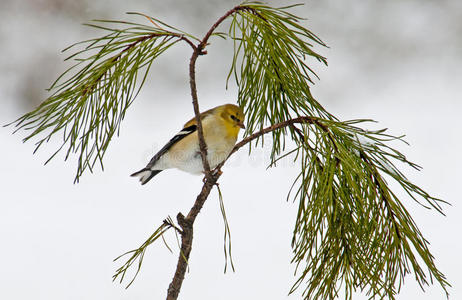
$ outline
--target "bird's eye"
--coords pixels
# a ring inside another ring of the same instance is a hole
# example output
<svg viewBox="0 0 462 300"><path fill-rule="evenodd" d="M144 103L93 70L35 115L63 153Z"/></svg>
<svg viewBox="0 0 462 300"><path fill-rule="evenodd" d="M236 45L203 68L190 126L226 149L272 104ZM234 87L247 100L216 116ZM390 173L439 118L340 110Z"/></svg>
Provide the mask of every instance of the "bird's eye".
<svg viewBox="0 0 462 300"><path fill-rule="evenodd" d="M230 116L232 120L237 121L238 121L236 117L233 115Z"/></svg>

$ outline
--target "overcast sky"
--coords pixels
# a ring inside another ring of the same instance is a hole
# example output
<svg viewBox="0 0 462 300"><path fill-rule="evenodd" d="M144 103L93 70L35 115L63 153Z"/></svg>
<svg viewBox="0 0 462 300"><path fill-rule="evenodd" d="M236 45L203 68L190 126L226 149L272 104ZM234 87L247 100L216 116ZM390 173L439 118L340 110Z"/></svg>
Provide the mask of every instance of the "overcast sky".
<svg viewBox="0 0 462 300"><path fill-rule="evenodd" d="M12 128L0 128L0 228L2 267L0 274L0 299L163 299L176 266L177 256L176 240L171 232L166 239L175 251L172 255L161 243L151 246L147 252L141 273L129 289L110 280L118 265L112 259L144 242L165 217L188 212L202 184L201 177L170 170L160 174L144 187L128 175L144 166L149 159L192 115L187 73L189 49L181 45L170 52L154 66L147 85L130 109L122 126L120 137L114 139L105 158L105 171L85 174L79 184L74 185L75 161L63 162L62 156L42 166L57 144L48 145L36 155L32 155L33 143L21 143L22 132L11 136ZM341 119L373 118L396 135L405 134L410 146L398 145L410 160L422 166L421 172L404 169L409 178L431 194L453 204L445 207L446 217L420 207L402 193L402 200L430 243L437 265L451 282L450 299L462 299L461 252L462 211L459 200L461 157L460 153L462 61L462 1L330 1L310 1L294 12L308 19L304 24L330 45L329 49L316 48L328 58L329 66L314 65L320 79L312 89L314 96L331 112ZM296 165L286 162L276 169L266 170L268 151L263 148L248 156L246 151L239 152L225 168L220 183L231 228L233 253L236 272L224 274L223 227L216 190L212 193L197 220L189 269L179 299L300 299L299 294L287 297L290 286L294 282L290 243L297 205L284 200L297 170ZM126 11L137 11L161 18L171 24L201 36L218 17L238 1L169 1L167 6L163 1L69 1L49 0L25 1L3 0L0 5L0 94L3 100L0 112L0 125L9 122L31 109L48 96L44 89L67 67L59 51L71 43L100 34L79 24L95 18L122 19ZM201 108L205 109L228 102L236 102L235 89L225 90L226 72L230 62L225 41L214 39L208 49L209 54L198 60L198 85ZM428 287L424 294L410 274L397 299L446 299L438 285ZM289 4L294 2L270 1L274 5ZM368 299L357 294L353 299Z"/></svg>

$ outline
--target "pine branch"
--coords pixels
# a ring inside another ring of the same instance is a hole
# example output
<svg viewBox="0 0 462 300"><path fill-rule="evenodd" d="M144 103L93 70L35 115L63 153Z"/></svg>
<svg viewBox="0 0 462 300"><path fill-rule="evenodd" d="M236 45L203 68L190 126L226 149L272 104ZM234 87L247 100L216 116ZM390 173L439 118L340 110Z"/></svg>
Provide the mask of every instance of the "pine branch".
<svg viewBox="0 0 462 300"><path fill-rule="evenodd" d="M8 125L15 124L17 131L23 129L31 132L22 140L25 142L37 137L35 153L40 147L58 133L63 135L61 145L46 162L47 163L66 147L65 161L75 152L78 156L75 182L88 168L91 172L98 162L103 169L103 157L113 136L119 132L120 126L127 110L142 88L153 61L167 49L182 40L195 49L192 39L196 38L170 27L168 31L160 27L155 23L155 27L130 22L98 20L87 26L110 32L106 35L75 44L63 50L68 52L71 48L82 47L65 60L75 60L75 64L58 77L49 89L55 92L34 110L24 115ZM106 23L113 25L123 25L121 29L104 27ZM131 13L145 17L153 23L155 19L141 14Z"/></svg>
<svg viewBox="0 0 462 300"><path fill-rule="evenodd" d="M119 278L121 284L129 268L138 260L137 269L135 274L129 282L126 287L127 288L133 283L140 271L143 262L144 256L148 246L155 242L159 237L163 238L163 234L169 229L173 227L175 230L180 231L174 224L170 217L169 217L163 221L162 225L158 227L152 235L138 248L127 252L121 255L113 260L116 261L127 255L131 254L131 256L121 267L117 269L115 274L113 276L113 282Z"/></svg>

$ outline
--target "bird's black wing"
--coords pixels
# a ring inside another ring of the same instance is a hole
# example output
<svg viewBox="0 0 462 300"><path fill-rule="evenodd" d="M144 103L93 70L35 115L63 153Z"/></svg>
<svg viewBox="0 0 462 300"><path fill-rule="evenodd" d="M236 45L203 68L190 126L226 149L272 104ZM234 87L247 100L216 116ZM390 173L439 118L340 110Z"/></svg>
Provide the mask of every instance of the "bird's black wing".
<svg viewBox="0 0 462 300"><path fill-rule="evenodd" d="M173 137L159 152L154 155L146 167L146 168L150 168L151 167L159 160L162 155L166 153L169 149L179 141L191 134L197 130L197 126L195 125L191 125L189 126L184 128Z"/></svg>
<svg viewBox="0 0 462 300"><path fill-rule="evenodd" d="M151 169L160 158L174 145L185 137L189 135L197 130L197 125L191 125L186 127L185 127L170 140L159 152L154 155L146 167L135 173L131 174L131 176L136 177L140 177L140 180L143 185L145 184L156 175L163 170L155 170Z"/></svg>

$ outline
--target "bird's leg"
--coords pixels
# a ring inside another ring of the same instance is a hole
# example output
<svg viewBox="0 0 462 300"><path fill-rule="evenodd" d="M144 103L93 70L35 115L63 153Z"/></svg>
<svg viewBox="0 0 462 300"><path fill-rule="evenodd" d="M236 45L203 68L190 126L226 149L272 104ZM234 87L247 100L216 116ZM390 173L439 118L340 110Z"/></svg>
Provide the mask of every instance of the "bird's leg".
<svg viewBox="0 0 462 300"><path fill-rule="evenodd" d="M216 169L211 170L211 175L214 176L218 176L218 177L222 175L223 173L220 168L216 168ZM206 177L205 172L201 172L205 175L204 176L202 180L204 184L206 181L207 175Z"/></svg>

